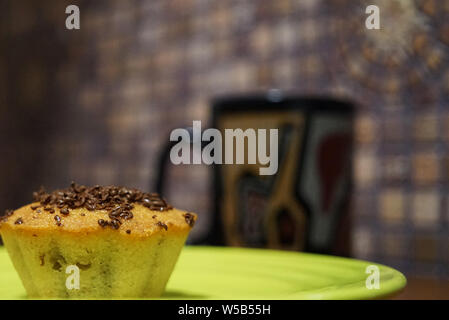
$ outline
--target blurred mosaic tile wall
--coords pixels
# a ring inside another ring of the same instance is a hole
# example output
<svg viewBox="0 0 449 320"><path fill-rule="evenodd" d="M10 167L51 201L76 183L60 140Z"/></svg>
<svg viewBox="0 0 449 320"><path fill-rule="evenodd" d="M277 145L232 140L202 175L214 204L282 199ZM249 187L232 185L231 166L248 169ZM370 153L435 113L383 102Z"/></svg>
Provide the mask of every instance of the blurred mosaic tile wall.
<svg viewBox="0 0 449 320"><path fill-rule="evenodd" d="M169 0L139 1L135 0L59 1L3 0L0 4L0 119L2 155L0 162L0 199L2 207L14 207L27 202L32 190L43 184L51 188L63 186L73 180L88 184L122 184L147 189L154 185L157 156L172 128L191 124L193 120L209 121L209 99L218 94L251 92L276 87L304 94L330 95L352 99L359 104L356 131L354 217L356 225L353 244L355 256L390 264L409 274L449 276L449 209L448 205L449 159L449 67L449 6L447 1L378 0L364 1L336 0ZM170 170L171 182L168 196L174 203L201 213L197 237L207 226L210 209L208 177L208 168L192 165L188 170L179 166ZM364 28L365 6L377 3L381 9L383 30L369 31ZM64 28L65 6L76 3L81 8L81 31L68 31Z"/></svg>

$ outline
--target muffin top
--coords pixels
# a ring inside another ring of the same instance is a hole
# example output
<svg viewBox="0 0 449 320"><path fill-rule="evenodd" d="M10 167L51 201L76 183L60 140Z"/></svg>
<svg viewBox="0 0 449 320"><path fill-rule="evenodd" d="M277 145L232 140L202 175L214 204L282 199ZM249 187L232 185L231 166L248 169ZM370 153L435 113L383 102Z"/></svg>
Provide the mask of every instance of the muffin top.
<svg viewBox="0 0 449 320"><path fill-rule="evenodd" d="M68 189L61 189L48 193L42 187L40 191L33 193L34 202L14 211L10 210L1 218L0 229L9 228L35 232L44 231L62 231L76 233L102 232L109 229L130 236L148 236L155 233L171 231L176 232L191 230L197 218L195 214L175 209L156 193L145 193L135 189L113 186L98 186L88 187L72 183Z"/></svg>

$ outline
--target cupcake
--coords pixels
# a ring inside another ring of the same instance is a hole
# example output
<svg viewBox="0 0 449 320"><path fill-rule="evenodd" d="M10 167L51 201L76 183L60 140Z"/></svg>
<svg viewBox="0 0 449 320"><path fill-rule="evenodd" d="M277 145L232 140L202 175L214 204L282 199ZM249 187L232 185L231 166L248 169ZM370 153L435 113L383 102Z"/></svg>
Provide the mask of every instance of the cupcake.
<svg viewBox="0 0 449 320"><path fill-rule="evenodd" d="M33 298L138 298L157 297L162 294L188 235L196 220L196 215L173 208L156 193L145 193L138 190L112 186L104 187L100 186L88 187L72 183L69 188L48 193L43 189L33 194L35 202L14 211L8 211L0 223L0 232L5 246L29 296Z"/></svg>

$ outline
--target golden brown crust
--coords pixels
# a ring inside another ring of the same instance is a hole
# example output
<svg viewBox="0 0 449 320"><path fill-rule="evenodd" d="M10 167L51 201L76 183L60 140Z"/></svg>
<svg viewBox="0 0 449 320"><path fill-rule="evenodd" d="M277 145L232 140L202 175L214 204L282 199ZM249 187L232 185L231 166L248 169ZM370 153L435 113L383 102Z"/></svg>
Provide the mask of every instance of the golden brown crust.
<svg viewBox="0 0 449 320"><path fill-rule="evenodd" d="M146 237L156 233L167 232L188 232L192 227L197 217L195 214L185 212L177 209L173 209L165 211L158 211L152 210L139 204L135 204L132 210L133 218L129 220L123 220L121 226L116 230L112 230L111 226L102 227L99 223L101 219L105 220L109 219L107 210L99 210L89 211L83 208L68 209L69 213L65 214L61 213L61 209L54 207L54 213L47 211L42 207L32 210L40 204L36 202L15 210L13 214L5 219L0 225L0 232L5 229L34 233L57 233L61 232L66 233L82 234L91 233L100 233L106 230L111 230L127 237Z"/></svg>

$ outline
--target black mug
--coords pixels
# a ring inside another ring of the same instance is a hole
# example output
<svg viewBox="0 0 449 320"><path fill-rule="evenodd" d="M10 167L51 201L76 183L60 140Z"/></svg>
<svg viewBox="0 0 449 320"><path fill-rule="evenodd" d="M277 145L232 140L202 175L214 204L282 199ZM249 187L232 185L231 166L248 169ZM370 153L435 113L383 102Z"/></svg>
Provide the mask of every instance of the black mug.
<svg viewBox="0 0 449 320"><path fill-rule="evenodd" d="M256 169L260 168L260 164L214 164L212 182L214 189L214 208L210 225L206 237L196 242L203 244L271 248L343 255L350 255L350 234L351 230L350 201L352 182L352 162L354 107L350 102L320 97L284 96L280 91L272 90L265 94L257 94L249 96L230 96L215 98L212 103L212 127L223 133L225 129L267 129L278 129L278 163L277 172L272 175L260 175ZM160 157L156 190L163 193L170 150L176 142L171 142L164 148ZM186 128L193 136L192 128ZM202 141L202 147L206 146L207 142Z"/></svg>

